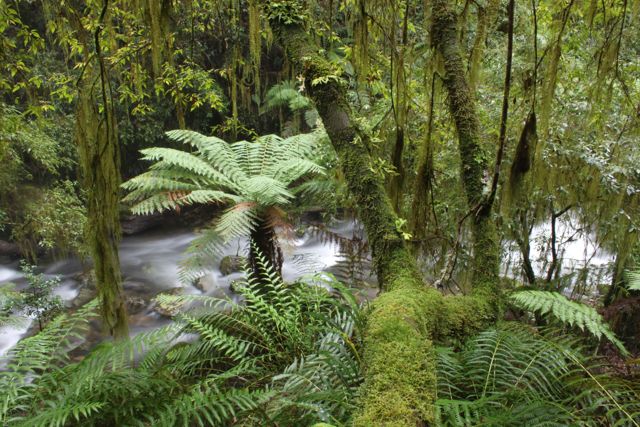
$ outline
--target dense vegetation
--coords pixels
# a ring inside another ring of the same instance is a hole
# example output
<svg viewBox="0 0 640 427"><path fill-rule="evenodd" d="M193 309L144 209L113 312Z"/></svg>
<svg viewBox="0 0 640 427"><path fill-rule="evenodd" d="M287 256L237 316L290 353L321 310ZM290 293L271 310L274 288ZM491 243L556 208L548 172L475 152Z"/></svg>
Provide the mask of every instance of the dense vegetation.
<svg viewBox="0 0 640 427"><path fill-rule="evenodd" d="M640 425L639 189L640 185L640 0L450 0L188 0L121 0L57 1L0 0L0 256L6 265L23 258L24 287L0 282L0 329L33 318L39 325L0 359L0 425L317 425L395 426ZM199 227L179 271L183 286L190 287L217 264L226 246L244 242L244 279L233 284L230 297L161 293L153 303L171 322L165 327L141 334L131 333L118 246L130 212L167 224L175 219L166 212L182 214L188 226ZM340 280L325 272L287 282L283 279L284 245L294 240L304 212L320 211L325 222L313 229L341 247L350 271L363 271L369 256L379 291L361 299L363 281L348 273ZM78 257L95 283L98 298L80 307L68 308L52 292L60 283L30 264ZM366 233L365 240L349 240L328 228L333 217L356 217ZM102 332L97 345L88 345L98 322ZM580 241L580 260L570 249Z"/></svg>

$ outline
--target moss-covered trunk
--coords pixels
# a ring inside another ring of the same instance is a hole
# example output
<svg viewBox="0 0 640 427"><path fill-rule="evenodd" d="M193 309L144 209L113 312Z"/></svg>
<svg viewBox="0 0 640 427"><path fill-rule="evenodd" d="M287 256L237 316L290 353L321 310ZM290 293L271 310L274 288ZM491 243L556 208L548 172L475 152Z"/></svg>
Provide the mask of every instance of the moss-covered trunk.
<svg viewBox="0 0 640 427"><path fill-rule="evenodd" d="M333 73L331 66L305 28L299 11L304 9L302 2L292 0L275 4L265 3L265 11L269 16L271 26L280 43L284 46L290 59L305 77L305 86L314 102L339 159L349 190L357 204L359 216L365 226L378 276L384 291L372 304L364 334L364 354L365 378L359 410L354 419L356 426L392 425L412 427L434 422L436 391L436 370L432 339L453 334L462 336L493 317L494 313L484 297L445 298L435 289L427 287L423 282L415 262L396 227L397 218L380 177L372 171L370 136L357 127L347 100L345 86Z"/></svg>
<svg viewBox="0 0 640 427"><path fill-rule="evenodd" d="M432 15L433 23L432 40L434 45L443 58L446 74L444 82L448 93L450 111L455 123L458 135L461 160L461 175L469 207L472 211L473 255L472 270L473 268L475 286L487 288L491 293L498 291L496 287L499 268L499 245L495 226L491 217L491 204L485 203L486 193L489 189L485 178L489 176L487 158L481 146L479 123L474 100L465 76L465 68L458 41L456 26L456 16L449 8L449 2L445 0L434 0L432 4Z"/></svg>
<svg viewBox="0 0 640 427"><path fill-rule="evenodd" d="M94 83L98 78L89 65L85 71L85 76L79 90L75 136L78 147L83 183L88 199L88 215L86 237L94 263L98 292L101 303L101 312L105 328L108 333L118 339L128 338L128 325L121 276L118 249L120 234L119 214L120 160L115 127L115 119L112 114L105 114L101 118L97 100L93 93ZM110 109L109 105L104 107L103 111Z"/></svg>

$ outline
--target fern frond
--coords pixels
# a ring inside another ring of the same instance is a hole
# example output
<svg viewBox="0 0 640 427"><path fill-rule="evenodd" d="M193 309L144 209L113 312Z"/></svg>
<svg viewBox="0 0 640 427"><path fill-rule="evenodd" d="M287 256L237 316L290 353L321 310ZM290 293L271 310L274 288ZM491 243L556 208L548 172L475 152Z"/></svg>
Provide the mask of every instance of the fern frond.
<svg viewBox="0 0 640 427"><path fill-rule="evenodd" d="M622 354L629 354L622 343L616 336L604 319L594 308L581 303L570 300L560 293L543 291L526 290L514 293L510 298L515 305L523 309L545 315L549 314L561 322L572 326L576 326L583 331L587 331L599 340L603 336L611 342L619 349Z"/></svg>

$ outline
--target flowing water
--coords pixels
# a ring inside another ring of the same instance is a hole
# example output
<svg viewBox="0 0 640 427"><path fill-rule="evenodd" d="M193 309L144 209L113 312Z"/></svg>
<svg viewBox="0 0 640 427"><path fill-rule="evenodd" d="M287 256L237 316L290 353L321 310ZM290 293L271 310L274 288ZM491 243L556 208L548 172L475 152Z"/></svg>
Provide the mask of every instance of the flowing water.
<svg viewBox="0 0 640 427"><path fill-rule="evenodd" d="M138 309L130 310L129 324L132 335L167 324L171 320L156 311L152 298L160 292L175 290L183 294L205 294L220 297L233 296L230 287L231 282L244 276L240 272L224 275L220 272L218 260L212 264L213 268L200 287L181 283L178 277L179 264L185 257L185 250L197 234L189 230L159 230L123 238L119 251L125 294L129 299L134 298ZM310 228L291 241L282 245L284 254L283 276L285 280L290 281L304 274L328 270L337 265L341 258L337 243L322 238ZM73 307L87 300L92 294L83 283L87 267L74 257L41 265L41 271L48 277L59 277L61 282L54 292L64 301L66 306ZM18 327L5 327L0 330L0 355L4 354L28 333L32 321L28 319ZM28 285L20 273L18 261L10 264L0 265L0 286L9 282L14 284L18 290ZM345 237L350 237L355 233L361 234L360 225L351 219L332 223L331 231ZM246 253L247 241L233 241L218 258L226 256Z"/></svg>
<svg viewBox="0 0 640 427"><path fill-rule="evenodd" d="M179 264L185 257L185 250L196 235L193 231L175 229L155 231L123 238L120 247L120 258L126 297L135 300L134 309L129 308L129 322L132 335L168 324L170 319L156 311L152 298L162 291L177 291L184 294L205 294L220 297L235 297L230 288L231 282L242 277L242 272L223 275L218 266L220 262L214 262L211 271L198 288L191 284L182 284L178 278ZM577 281L575 273L588 267L594 273L581 279L585 282L601 283L607 280L612 255L601 249L588 232L580 231L569 222L559 221L557 230L559 253L562 259L561 273L569 276L569 290L573 289ZM283 245L284 256L283 275L285 280L290 281L303 274L324 271L337 271L345 261L343 254L335 240L307 228L305 232ZM49 277L57 276L61 280L60 285L55 291L69 307L75 307L91 298L93 294L85 288L83 272L88 268L77 259L73 258L49 263L42 266L43 273ZM548 252L549 226L543 224L534 228L531 240L531 257L537 277L543 277L549 261ZM5 327L0 330L0 355L4 354L29 332L32 321L28 319L18 327ZM503 274L517 278L520 274L521 257L516 245L508 243L505 247L506 256L503 262ZM352 220L334 221L328 229L336 236L363 238L362 226L357 222ZM16 262L0 266L0 284L11 282L19 289L27 285ZM220 256L242 254L246 252L247 241L233 241ZM363 278L370 283L375 283L375 277L371 277L369 260L365 259ZM369 287L362 292L366 299L375 296L375 288Z"/></svg>

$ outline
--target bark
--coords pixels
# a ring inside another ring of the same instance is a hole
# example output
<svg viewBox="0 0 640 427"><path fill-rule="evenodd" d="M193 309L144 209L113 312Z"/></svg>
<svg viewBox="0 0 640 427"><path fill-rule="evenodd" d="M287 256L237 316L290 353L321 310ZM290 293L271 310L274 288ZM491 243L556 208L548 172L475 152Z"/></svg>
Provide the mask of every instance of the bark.
<svg viewBox="0 0 640 427"><path fill-rule="evenodd" d="M84 187L87 191L88 205L87 240L93 259L104 327L110 335L117 339L128 339L128 328L126 308L123 290L118 251L118 244L120 236L119 209L120 193L120 156L116 128L116 122L105 63L101 52L100 37L109 1L104 0L98 27L94 34L95 57L96 67L88 62L79 81L79 92L76 121L76 131L75 136L78 147ZM102 111L101 115L97 98L94 93L97 85L100 89Z"/></svg>
<svg viewBox="0 0 640 427"><path fill-rule="evenodd" d="M251 246L249 252L249 263L255 278L262 277L263 272L258 261L258 256L266 258L277 273L281 276L282 272L283 258L282 250L279 246L276 233L272 225L268 220L261 218L255 229L251 234Z"/></svg>
<svg viewBox="0 0 640 427"><path fill-rule="evenodd" d="M381 179L371 170L370 137L357 127L347 100L345 87L333 74L331 66L305 28L299 13L302 3L292 0L272 6L265 2L265 11L270 19L270 25L279 41L285 48L290 59L305 77L305 86L314 102L338 157L350 192L355 200L360 218L365 226L378 276L384 292L372 304L363 338L365 378L358 411L354 418L354 426L413 426L431 424L435 420L436 378L436 362L432 340L447 336L462 338L494 318L495 312L485 296L444 297L437 291L424 285L417 266L396 226L396 216ZM283 8L289 12L291 20L283 19Z"/></svg>
<svg viewBox="0 0 640 427"><path fill-rule="evenodd" d="M114 133L114 121L109 126L106 120L99 117L97 101L92 94L92 73L89 73L80 89L77 113L76 134L84 187L87 191L88 204L86 237L94 264L98 292L101 302L101 313L105 329L111 335L117 338L128 338L127 316L123 292L118 252L117 247L120 235L118 210L119 202L119 155Z"/></svg>
<svg viewBox="0 0 640 427"><path fill-rule="evenodd" d="M480 128L474 100L465 76L465 70L456 31L456 15L450 10L447 0L435 0L432 4L433 30L433 44L444 60L445 76L444 82L449 98L449 108L457 129L461 162L461 175L469 207L472 212L473 257L472 266L475 287L485 288L488 294L498 294L498 276L500 251L495 227L491 217L491 203L485 203L485 197L488 163L480 142Z"/></svg>

